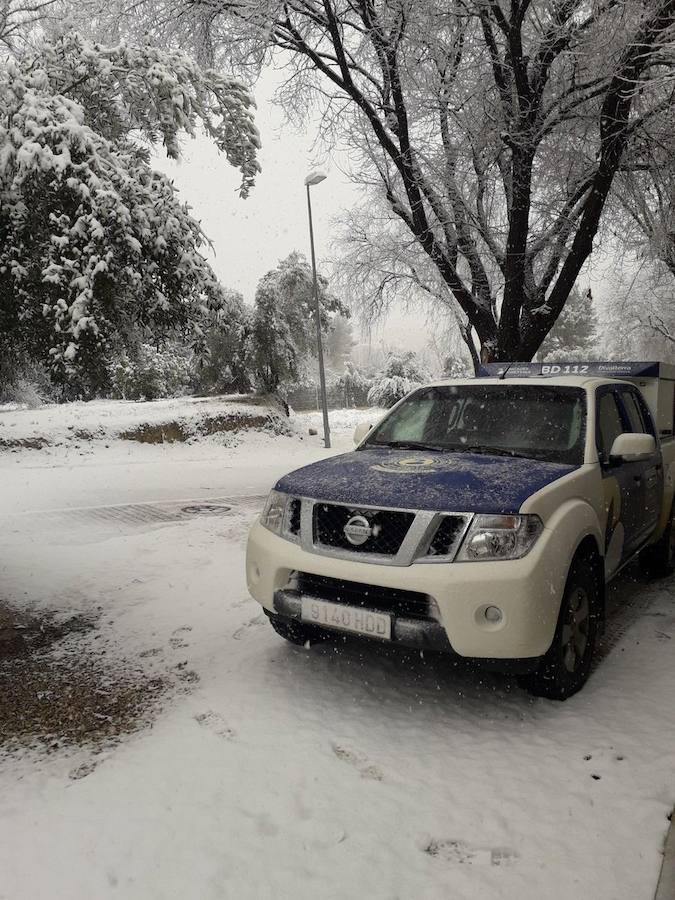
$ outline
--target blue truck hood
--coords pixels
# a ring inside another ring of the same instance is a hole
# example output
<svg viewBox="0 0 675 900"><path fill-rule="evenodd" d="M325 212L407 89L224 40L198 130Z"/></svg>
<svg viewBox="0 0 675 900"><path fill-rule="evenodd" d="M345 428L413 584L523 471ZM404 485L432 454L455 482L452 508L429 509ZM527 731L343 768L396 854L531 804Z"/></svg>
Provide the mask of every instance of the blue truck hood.
<svg viewBox="0 0 675 900"><path fill-rule="evenodd" d="M536 460L469 453L428 453L382 448L369 448L333 457L293 471L277 482L276 489L295 495L356 506L393 507L437 511L453 511L506 514L517 513L526 499L541 488L574 470L577 466Z"/></svg>

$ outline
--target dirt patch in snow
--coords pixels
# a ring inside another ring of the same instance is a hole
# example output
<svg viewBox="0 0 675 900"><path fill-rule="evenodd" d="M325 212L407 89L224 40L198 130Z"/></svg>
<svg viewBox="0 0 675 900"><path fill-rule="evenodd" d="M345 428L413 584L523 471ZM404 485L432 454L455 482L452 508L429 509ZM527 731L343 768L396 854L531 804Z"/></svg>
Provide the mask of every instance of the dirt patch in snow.
<svg viewBox="0 0 675 900"><path fill-rule="evenodd" d="M34 437L32 438L26 438L8 439L0 438L0 448L14 449L16 448L33 449L40 450L49 445L50 442L45 438L41 437Z"/></svg>
<svg viewBox="0 0 675 900"><path fill-rule="evenodd" d="M220 415L207 416L194 423L175 421L151 424L143 424L135 428L120 432L119 437L122 439L154 444L165 443L184 442L199 435L206 436L226 432L233 432L251 429L279 428L280 422L276 417L271 415L250 416L235 414L224 414Z"/></svg>
<svg viewBox="0 0 675 900"><path fill-rule="evenodd" d="M58 622L54 616L29 616L0 605L0 755L17 753L26 748L53 750L75 745L102 746L147 724L170 686L169 680L161 676L148 677L141 668L128 661L112 658L102 650L96 617L73 616Z"/></svg>
<svg viewBox="0 0 675 900"><path fill-rule="evenodd" d="M290 434L292 430L283 403L273 397L258 395L234 395L225 397L203 398L188 397L161 401L139 402L106 400L46 406L36 410L3 411L0 420L0 450L18 451L24 449L36 450L79 443L108 442L119 440L150 444L183 443L214 435L224 434L236 436L251 431L264 431L276 434Z"/></svg>
<svg viewBox="0 0 675 900"><path fill-rule="evenodd" d="M141 443L153 443L151 444L182 442L186 441L190 437L190 433L182 423L176 422L170 422L159 424L143 424L133 429L127 430L120 433L119 437L124 440L130 440L137 441Z"/></svg>

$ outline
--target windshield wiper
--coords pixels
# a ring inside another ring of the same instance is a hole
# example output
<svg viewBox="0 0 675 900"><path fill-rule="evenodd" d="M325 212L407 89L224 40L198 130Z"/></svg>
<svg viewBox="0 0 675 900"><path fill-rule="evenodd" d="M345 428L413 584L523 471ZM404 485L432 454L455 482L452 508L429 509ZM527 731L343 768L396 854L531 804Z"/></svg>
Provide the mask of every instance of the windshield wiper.
<svg viewBox="0 0 675 900"><path fill-rule="evenodd" d="M397 449L403 449L424 450L436 452L447 452L449 448L444 446L415 441L388 441L384 442L374 441L366 445L372 447L385 447Z"/></svg>
<svg viewBox="0 0 675 900"><path fill-rule="evenodd" d="M383 447L405 450L417 450L448 453L467 452L485 455L492 455L526 459L536 459L537 457L499 446L479 445L467 445L449 446L413 441L374 441L365 443L362 448Z"/></svg>
<svg viewBox="0 0 675 900"><path fill-rule="evenodd" d="M496 446L480 445L467 445L457 449L465 452L469 452L486 455L508 456L509 457L527 459L533 459L537 457L506 448Z"/></svg>

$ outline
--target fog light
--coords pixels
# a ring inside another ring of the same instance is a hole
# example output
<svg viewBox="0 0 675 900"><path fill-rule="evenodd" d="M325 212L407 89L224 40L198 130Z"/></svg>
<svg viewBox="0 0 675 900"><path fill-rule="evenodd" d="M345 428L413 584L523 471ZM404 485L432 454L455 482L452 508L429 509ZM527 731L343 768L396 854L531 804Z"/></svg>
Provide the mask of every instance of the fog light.
<svg viewBox="0 0 675 900"><path fill-rule="evenodd" d="M501 622L503 615L501 609L495 606L488 606L485 610L484 615L486 620L491 623L495 624Z"/></svg>

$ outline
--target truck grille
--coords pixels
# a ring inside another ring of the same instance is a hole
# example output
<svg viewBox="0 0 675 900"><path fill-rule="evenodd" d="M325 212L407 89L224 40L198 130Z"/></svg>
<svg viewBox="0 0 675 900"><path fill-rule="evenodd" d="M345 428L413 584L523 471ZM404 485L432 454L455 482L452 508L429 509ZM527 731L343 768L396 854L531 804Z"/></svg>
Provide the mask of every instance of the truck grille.
<svg viewBox="0 0 675 900"><path fill-rule="evenodd" d="M289 502L287 517L288 525L288 531L291 535L298 536L300 535L301 522L301 500L298 498L292 498Z"/></svg>
<svg viewBox="0 0 675 900"><path fill-rule="evenodd" d="M397 554L406 535L415 518L415 513L389 510L364 509L324 503L317 503L314 508L314 542L324 546L354 552L392 556ZM365 519L370 529L370 533L362 543L356 544L350 541L345 533L345 527L355 516Z"/></svg>
<svg viewBox="0 0 675 900"><path fill-rule="evenodd" d="M426 555L429 557L439 556L440 557L449 557L453 556L457 549L458 544L467 526L467 517L460 515L445 515L441 521L430 544Z"/></svg>
<svg viewBox="0 0 675 900"><path fill-rule="evenodd" d="M399 589L389 588L298 572L297 577L297 590L302 595L355 607L359 607L409 618L421 618L426 619L435 618L431 613L432 604L429 596L421 593Z"/></svg>

